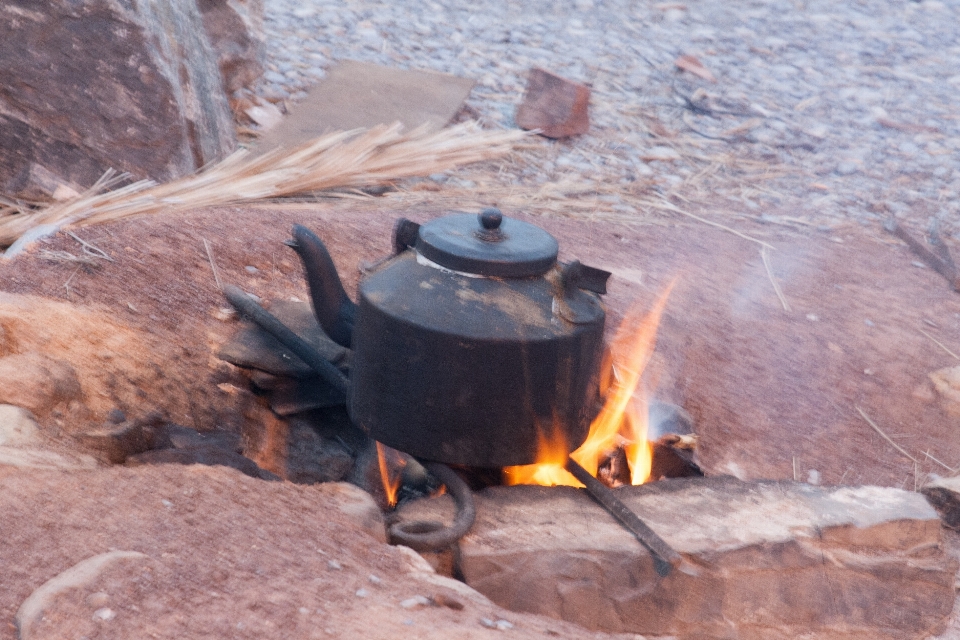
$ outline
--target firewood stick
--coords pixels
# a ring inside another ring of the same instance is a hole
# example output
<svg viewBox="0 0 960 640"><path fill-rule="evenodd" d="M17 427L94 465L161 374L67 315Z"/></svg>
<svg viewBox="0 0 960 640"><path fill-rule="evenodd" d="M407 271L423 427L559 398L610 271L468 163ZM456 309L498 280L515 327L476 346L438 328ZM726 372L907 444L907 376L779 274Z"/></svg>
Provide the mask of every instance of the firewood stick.
<svg viewBox="0 0 960 640"><path fill-rule="evenodd" d="M348 387L347 378L331 363L322 357L320 353L257 303L253 298L234 285L226 285L223 289L225 297L238 312L248 317L261 328L270 334L311 368L327 383L336 390L346 394Z"/></svg>
<svg viewBox="0 0 960 640"><path fill-rule="evenodd" d="M567 458L566 469L584 485L589 495L631 532L644 547L652 554L656 571L661 576L667 576L672 569L680 566L683 558L621 501L612 491L595 478L572 458Z"/></svg>

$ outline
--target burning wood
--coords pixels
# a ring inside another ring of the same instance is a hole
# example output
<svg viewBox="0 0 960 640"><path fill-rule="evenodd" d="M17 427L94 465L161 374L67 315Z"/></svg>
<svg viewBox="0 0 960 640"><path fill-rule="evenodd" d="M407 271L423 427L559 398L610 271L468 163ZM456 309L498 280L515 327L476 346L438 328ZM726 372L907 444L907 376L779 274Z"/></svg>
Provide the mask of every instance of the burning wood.
<svg viewBox="0 0 960 640"><path fill-rule="evenodd" d="M596 478L601 466L617 456L625 456L629 471L629 484L637 485L649 480L652 464L653 445L648 438L649 413L647 396L642 384L644 372L652 356L656 342L656 334L664 308L673 287L672 282L659 296L650 312L645 314L640 304L634 304L624 317L605 358L601 388L606 399L601 411L591 424L586 440L578 449L568 454L568 444L559 430L553 429L549 436L541 434L538 450L538 463L504 468L504 483L509 485L522 484L583 486L566 468L568 455Z"/></svg>

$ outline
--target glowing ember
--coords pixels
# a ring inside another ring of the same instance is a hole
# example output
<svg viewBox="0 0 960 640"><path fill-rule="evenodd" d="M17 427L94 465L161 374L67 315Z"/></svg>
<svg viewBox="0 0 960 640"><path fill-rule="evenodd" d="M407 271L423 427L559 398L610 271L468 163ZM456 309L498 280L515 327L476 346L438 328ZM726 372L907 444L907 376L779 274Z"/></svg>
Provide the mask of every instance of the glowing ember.
<svg viewBox="0 0 960 640"><path fill-rule="evenodd" d="M387 501L390 506L395 506L397 502L397 494L402 482L402 470L407 461L396 451L378 442L376 443L379 467L382 482Z"/></svg>
<svg viewBox="0 0 960 640"><path fill-rule="evenodd" d="M603 456L622 444L631 470L631 484L641 484L649 478L652 462L652 447L647 439L648 417L646 391L642 385L642 376L655 348L657 329L673 283L659 297L650 313L644 314L639 305L635 304L629 309L617 331L603 364L601 386L605 399L603 408L591 424L586 441L575 451L569 455L595 477ZM560 430L554 428L549 436L541 435L538 445L538 464L506 468L504 472L506 484L527 484L583 486L564 469L567 453L567 445Z"/></svg>

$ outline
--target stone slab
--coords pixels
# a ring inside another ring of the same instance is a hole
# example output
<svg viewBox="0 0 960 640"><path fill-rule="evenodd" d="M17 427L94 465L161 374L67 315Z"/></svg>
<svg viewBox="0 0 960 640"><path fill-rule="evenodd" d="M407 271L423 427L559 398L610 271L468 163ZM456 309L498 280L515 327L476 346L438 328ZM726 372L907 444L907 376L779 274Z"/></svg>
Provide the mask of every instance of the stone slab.
<svg viewBox="0 0 960 640"><path fill-rule="evenodd" d="M796 483L765 482L746 483L730 478L690 478L617 489L618 496L686 559L693 572L657 577L649 553L581 490L564 487L498 487L478 493L478 522L459 545L459 568L467 583L501 606L572 621L591 629L693 639L747 638L782 639L913 638L942 626L953 606L957 563L943 552L938 515L919 494L881 487L822 488ZM448 498L415 502L401 511L401 519L447 519L453 510Z"/></svg>
<svg viewBox="0 0 960 640"><path fill-rule="evenodd" d="M439 130L451 121L468 96L475 81L451 75L428 71L396 69L363 62L346 60L339 63L328 71L326 78L310 91L306 97L292 108L287 118L263 137L257 149L265 152L280 147L292 147L326 133L401 122L407 131L423 126L432 131Z"/></svg>
<svg viewBox="0 0 960 640"><path fill-rule="evenodd" d="M522 102L516 113L516 121L519 127L527 130L538 129L543 136L550 138L563 138L586 133L590 126L588 109L591 90L584 85L574 82L538 68L532 68L529 73L528 82Z"/></svg>
<svg viewBox="0 0 960 640"><path fill-rule="evenodd" d="M215 53L226 93L231 94L240 89L254 87L263 75L266 56L263 21L264 17L264 0L198 0L198 7L201 13L206 34Z"/></svg>

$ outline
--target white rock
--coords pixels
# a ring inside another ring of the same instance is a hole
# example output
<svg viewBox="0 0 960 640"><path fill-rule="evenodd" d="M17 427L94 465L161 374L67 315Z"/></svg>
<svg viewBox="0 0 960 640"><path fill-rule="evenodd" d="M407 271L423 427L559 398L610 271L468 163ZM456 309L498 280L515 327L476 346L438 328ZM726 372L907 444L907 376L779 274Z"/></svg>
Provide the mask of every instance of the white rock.
<svg viewBox="0 0 960 640"><path fill-rule="evenodd" d="M418 595L404 600L400 602L400 607L404 609L409 609L422 607L431 605L431 602L428 598Z"/></svg>
<svg viewBox="0 0 960 640"><path fill-rule="evenodd" d="M61 594L67 591L83 587L92 583L105 571L117 563L129 560L143 560L149 558L145 554L131 551L112 551L86 559L50 579L38 588L25 600L16 613L15 620L19 634L20 640L30 640L33 627L43 617L44 609L51 604ZM110 609L104 608L97 611L94 615L100 614L102 620L109 620L115 615Z"/></svg>
<svg viewBox="0 0 960 640"><path fill-rule="evenodd" d="M35 444L40 440L40 430L32 413L25 409L17 406L4 404L0 406L0 446L13 446Z"/></svg>
<svg viewBox="0 0 960 640"><path fill-rule="evenodd" d="M111 609L106 607L96 610L93 615L93 619L97 621L110 621L116 617L116 613Z"/></svg>

